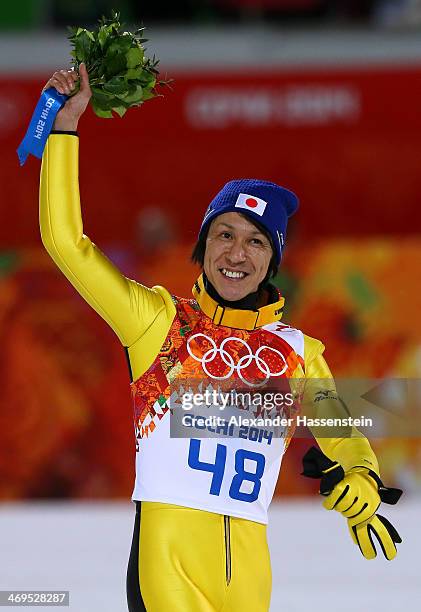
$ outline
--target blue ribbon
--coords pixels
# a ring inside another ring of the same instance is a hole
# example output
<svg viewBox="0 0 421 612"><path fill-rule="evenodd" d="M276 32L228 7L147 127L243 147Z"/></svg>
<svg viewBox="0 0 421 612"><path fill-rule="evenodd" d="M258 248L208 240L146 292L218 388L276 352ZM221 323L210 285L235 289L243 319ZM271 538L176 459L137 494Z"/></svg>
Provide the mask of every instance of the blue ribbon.
<svg viewBox="0 0 421 612"><path fill-rule="evenodd" d="M56 116L58 112L64 105L69 96L58 93L55 88L49 88L42 93L31 119L28 129L25 136L17 150L21 167L25 162L29 153L41 159L47 139L50 133Z"/></svg>

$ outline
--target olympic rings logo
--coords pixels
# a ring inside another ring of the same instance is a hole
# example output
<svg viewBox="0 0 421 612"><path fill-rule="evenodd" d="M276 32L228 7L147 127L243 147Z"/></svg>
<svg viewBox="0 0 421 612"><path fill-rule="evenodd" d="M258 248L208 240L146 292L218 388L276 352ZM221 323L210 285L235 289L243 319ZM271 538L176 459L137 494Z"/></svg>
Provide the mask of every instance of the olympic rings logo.
<svg viewBox="0 0 421 612"><path fill-rule="evenodd" d="M278 350L272 347L265 345L260 346L254 353L246 341L241 338L235 337L228 337L223 340L218 348L214 340L210 337L202 333L196 333L189 338L187 342L187 349L190 356L195 360L200 363L205 374L209 377L218 380L225 380L231 377L235 371L239 378L246 384L253 387L258 387L262 386L272 377L278 377L283 375L287 369L287 363L283 354ZM278 372L272 372L268 364L260 355L263 350L268 350L280 357L283 363L283 367ZM246 379L243 372L253 361L261 373L265 376L264 380L258 383L254 383ZM200 357L194 353L191 347L191 343L198 337L203 337L212 346ZM242 344L247 350L246 354L242 355L236 364L233 356L225 348L229 342L234 342ZM218 355L219 355L225 365L229 368L227 373L220 376L211 373L208 368L208 365L213 362Z"/></svg>

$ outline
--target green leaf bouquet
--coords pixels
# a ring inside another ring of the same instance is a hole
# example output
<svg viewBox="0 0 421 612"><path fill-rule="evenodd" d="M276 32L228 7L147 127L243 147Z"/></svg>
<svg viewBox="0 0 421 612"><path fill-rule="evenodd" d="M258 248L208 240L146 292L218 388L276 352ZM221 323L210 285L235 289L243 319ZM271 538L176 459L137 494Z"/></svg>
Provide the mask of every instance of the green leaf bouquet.
<svg viewBox="0 0 421 612"><path fill-rule="evenodd" d="M151 58L146 57L143 45L146 41L143 37L144 28L137 29L134 33L123 31L119 13L114 11L109 19L102 17L97 28L93 31L78 27L71 27L69 37L72 47L71 55L74 68L78 71L80 63L85 63L89 76L92 93L91 104L96 115L105 118L112 118L115 111L121 118L129 108L138 106L148 100L160 95L156 90L157 85L169 85L170 81L158 81L159 73L157 66L159 62L155 57ZM78 87L72 92L72 96L78 91Z"/></svg>

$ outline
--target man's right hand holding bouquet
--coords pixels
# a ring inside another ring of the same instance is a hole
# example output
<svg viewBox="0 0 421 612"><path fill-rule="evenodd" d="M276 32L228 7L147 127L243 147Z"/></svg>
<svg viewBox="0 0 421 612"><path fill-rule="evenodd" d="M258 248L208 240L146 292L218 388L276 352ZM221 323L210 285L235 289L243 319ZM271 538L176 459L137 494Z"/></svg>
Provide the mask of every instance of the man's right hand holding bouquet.
<svg viewBox="0 0 421 612"><path fill-rule="evenodd" d="M85 111L92 96L92 92L89 82L89 76L85 64L81 63L79 69L79 76L75 70L62 70L56 71L48 81L43 89L43 92L53 86L59 93L70 96L62 108L57 115L53 126L53 130L62 131L76 131L78 126L79 119ZM78 81L80 82L79 91L73 95L71 95L75 89Z"/></svg>
<svg viewBox="0 0 421 612"><path fill-rule="evenodd" d="M92 31L78 27L71 28L70 40L72 47L71 53L73 68L69 70L59 70L54 73L43 90L32 117L26 134L18 149L19 160L22 166L30 153L41 159L49 132L53 129L63 131L75 131L80 117L90 101L95 114L102 118L123 117L128 109L139 106L148 100L160 95L157 90L158 85L168 85L170 81L157 80L159 76L156 57L150 59L145 54L143 32L143 27L132 33L124 30L117 13L113 12L111 19L103 18L96 29Z"/></svg>

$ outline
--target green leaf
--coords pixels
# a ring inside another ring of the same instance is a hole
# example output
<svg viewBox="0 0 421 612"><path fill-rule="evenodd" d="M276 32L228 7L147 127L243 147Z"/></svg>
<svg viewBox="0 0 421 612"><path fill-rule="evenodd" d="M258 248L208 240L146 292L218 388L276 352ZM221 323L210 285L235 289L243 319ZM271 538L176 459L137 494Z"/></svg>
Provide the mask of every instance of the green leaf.
<svg viewBox="0 0 421 612"><path fill-rule="evenodd" d="M140 85L136 85L133 91L123 98L126 103L134 103L138 102L142 100L142 96L143 90L141 86Z"/></svg>
<svg viewBox="0 0 421 612"><path fill-rule="evenodd" d="M115 55L121 54L126 55L130 48L132 43L130 37L124 36L117 37L119 38L114 38L107 49L106 55L107 59Z"/></svg>
<svg viewBox="0 0 421 612"><path fill-rule="evenodd" d="M110 37L110 28L106 26L103 26L99 29L98 34L98 40L102 49L104 48Z"/></svg>
<svg viewBox="0 0 421 612"><path fill-rule="evenodd" d="M93 98L91 102L94 111L97 116L103 118L112 118L113 116L111 111L109 110L104 110L99 106L96 103L94 99Z"/></svg>
<svg viewBox="0 0 421 612"><path fill-rule="evenodd" d="M143 86L150 89L156 86L156 77L153 75L149 75L147 79L148 80L142 80Z"/></svg>
<svg viewBox="0 0 421 612"><path fill-rule="evenodd" d="M143 50L139 47L133 47L131 48L130 48L126 55L127 61L127 68L131 69L137 67L143 60L144 54Z"/></svg>
<svg viewBox="0 0 421 612"><path fill-rule="evenodd" d="M127 110L124 106L116 106L118 107L113 107L113 111L114 111L121 117L123 117Z"/></svg>
<svg viewBox="0 0 421 612"><path fill-rule="evenodd" d="M115 100L117 100L112 104L115 106L122 106L127 109L129 109L132 105L133 104L129 102L126 102L123 96L116 96Z"/></svg>
<svg viewBox="0 0 421 612"><path fill-rule="evenodd" d="M125 72L126 68L126 57L122 54L118 54L110 58L105 64L105 75L109 80L114 76L118 75Z"/></svg>
<svg viewBox="0 0 421 612"><path fill-rule="evenodd" d="M119 96L103 90L98 91L94 91L92 99L95 103L97 107L101 108L104 110L111 110L115 106L119 106L125 103L119 98Z"/></svg>
<svg viewBox="0 0 421 612"><path fill-rule="evenodd" d="M114 108L112 107L123 105L123 103L119 98L112 96L108 97L105 101L104 99L98 100L98 98L94 98L94 101L97 107L105 111L110 111Z"/></svg>
<svg viewBox="0 0 421 612"><path fill-rule="evenodd" d="M157 95L155 92L151 91L144 91L142 98L144 102L145 101L155 98Z"/></svg>
<svg viewBox="0 0 421 612"><path fill-rule="evenodd" d="M117 77L117 76L104 83L103 90L114 94L122 94L128 92L128 85L124 77Z"/></svg>
<svg viewBox="0 0 421 612"><path fill-rule="evenodd" d="M76 59L80 62L87 62L90 52L92 43L91 38L87 35L86 31L82 31L77 37L75 41L75 51Z"/></svg>
<svg viewBox="0 0 421 612"><path fill-rule="evenodd" d="M107 103L107 101L111 98L109 97L113 97L113 94L106 93L102 88L96 87L91 87L93 95L93 98L100 104Z"/></svg>
<svg viewBox="0 0 421 612"><path fill-rule="evenodd" d="M132 68L128 69L124 76L125 80L136 79L141 79L143 71L141 66L140 66L136 68Z"/></svg>

